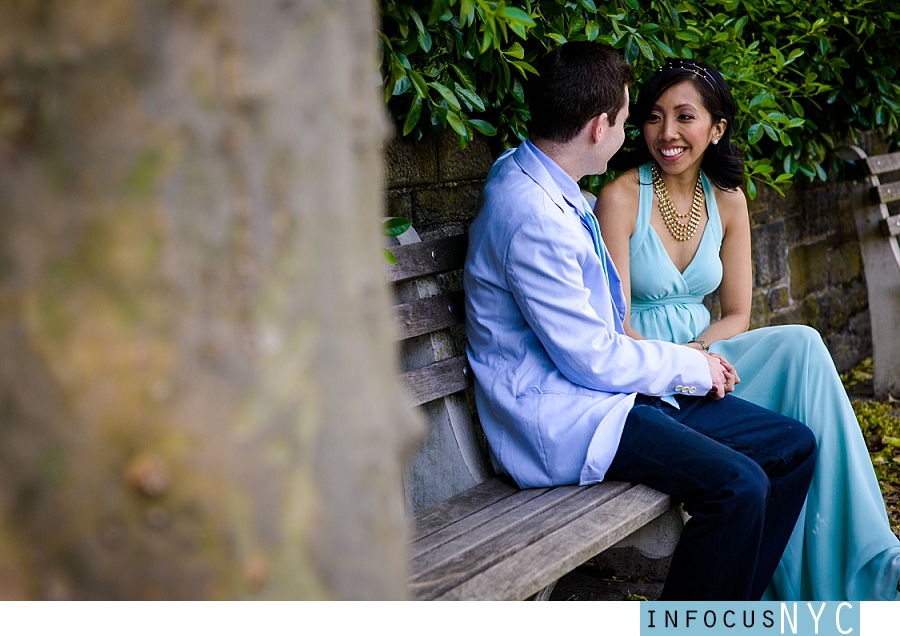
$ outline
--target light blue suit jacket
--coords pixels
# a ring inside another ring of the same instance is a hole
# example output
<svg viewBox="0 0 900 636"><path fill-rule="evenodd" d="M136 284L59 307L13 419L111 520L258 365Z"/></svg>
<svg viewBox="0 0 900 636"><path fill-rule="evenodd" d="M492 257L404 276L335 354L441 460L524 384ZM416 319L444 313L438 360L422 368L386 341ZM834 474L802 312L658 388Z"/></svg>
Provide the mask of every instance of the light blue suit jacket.
<svg viewBox="0 0 900 636"><path fill-rule="evenodd" d="M607 254L608 281L579 213L565 197L530 143L502 154L490 170L471 230L464 274L468 360L474 373L477 406L495 469L512 477L521 488L577 483L586 484L601 482L615 454L627 414L633 406L636 392L657 397L691 390L701 396L711 389L710 371L704 357L696 350L659 341L634 340L624 334L625 301L619 276Z"/></svg>

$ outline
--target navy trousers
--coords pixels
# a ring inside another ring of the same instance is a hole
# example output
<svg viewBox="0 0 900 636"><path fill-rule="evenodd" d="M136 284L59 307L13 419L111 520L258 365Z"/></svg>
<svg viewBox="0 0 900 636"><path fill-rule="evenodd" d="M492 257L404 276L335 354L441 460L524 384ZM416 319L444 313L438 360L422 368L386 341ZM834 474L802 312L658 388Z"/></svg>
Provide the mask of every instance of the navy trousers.
<svg viewBox="0 0 900 636"><path fill-rule="evenodd" d="M801 511L812 477L816 451L815 437L804 424L729 395L720 401L704 397L678 397L679 410L655 398L639 396L627 419L618 450L606 474L607 479L642 483L674 497L691 516L676 549L660 600L759 600L772 577Z"/></svg>

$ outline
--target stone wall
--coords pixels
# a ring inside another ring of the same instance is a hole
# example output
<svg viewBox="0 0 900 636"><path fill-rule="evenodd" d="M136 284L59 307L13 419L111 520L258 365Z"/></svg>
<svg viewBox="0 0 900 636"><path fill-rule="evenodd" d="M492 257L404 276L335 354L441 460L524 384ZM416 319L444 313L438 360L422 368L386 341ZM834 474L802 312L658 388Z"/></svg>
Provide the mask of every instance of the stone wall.
<svg viewBox="0 0 900 636"><path fill-rule="evenodd" d="M806 324L819 330L842 373L872 353L866 286L850 201L853 190L864 186L855 183L817 182L811 184L802 176L783 196L770 188L761 188L758 197L749 203L752 230L754 290L751 328L790 323ZM388 215L409 217L423 238L463 232L474 216L480 188L500 146L480 138L461 151L453 134L440 139L429 136L418 142L395 138L385 147ZM888 151L881 139L869 135L859 142L869 154ZM714 315L719 311L715 297L707 300Z"/></svg>

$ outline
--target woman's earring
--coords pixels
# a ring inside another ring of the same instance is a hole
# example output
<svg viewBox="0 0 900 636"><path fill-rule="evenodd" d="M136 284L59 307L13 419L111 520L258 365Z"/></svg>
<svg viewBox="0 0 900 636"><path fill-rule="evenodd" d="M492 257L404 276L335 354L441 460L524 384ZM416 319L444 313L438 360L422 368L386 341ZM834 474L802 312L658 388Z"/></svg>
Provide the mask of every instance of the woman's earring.
<svg viewBox="0 0 900 636"><path fill-rule="evenodd" d="M713 141L712 139L712 143L715 145L717 145L719 140L718 139L714 139Z"/></svg>

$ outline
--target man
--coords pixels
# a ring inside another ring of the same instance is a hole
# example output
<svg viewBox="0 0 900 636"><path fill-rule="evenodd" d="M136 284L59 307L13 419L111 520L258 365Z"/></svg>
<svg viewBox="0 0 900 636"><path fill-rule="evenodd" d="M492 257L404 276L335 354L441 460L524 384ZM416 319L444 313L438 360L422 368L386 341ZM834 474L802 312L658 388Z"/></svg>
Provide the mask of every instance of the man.
<svg viewBox="0 0 900 636"><path fill-rule="evenodd" d="M542 60L527 95L532 118L530 140L503 154L491 168L471 230L464 279L467 312L468 356L474 373L477 406L496 471L510 476L521 487L595 483L605 479L641 482L675 497L691 515L674 555L662 599L758 600L772 576L804 502L814 466L815 440L805 425L727 395L736 380L732 366L719 357L683 346L626 337L622 326L626 307L619 276L603 245L595 219L576 182L586 174L600 174L623 142L631 69L613 49L596 43L574 42L559 46Z"/></svg>

